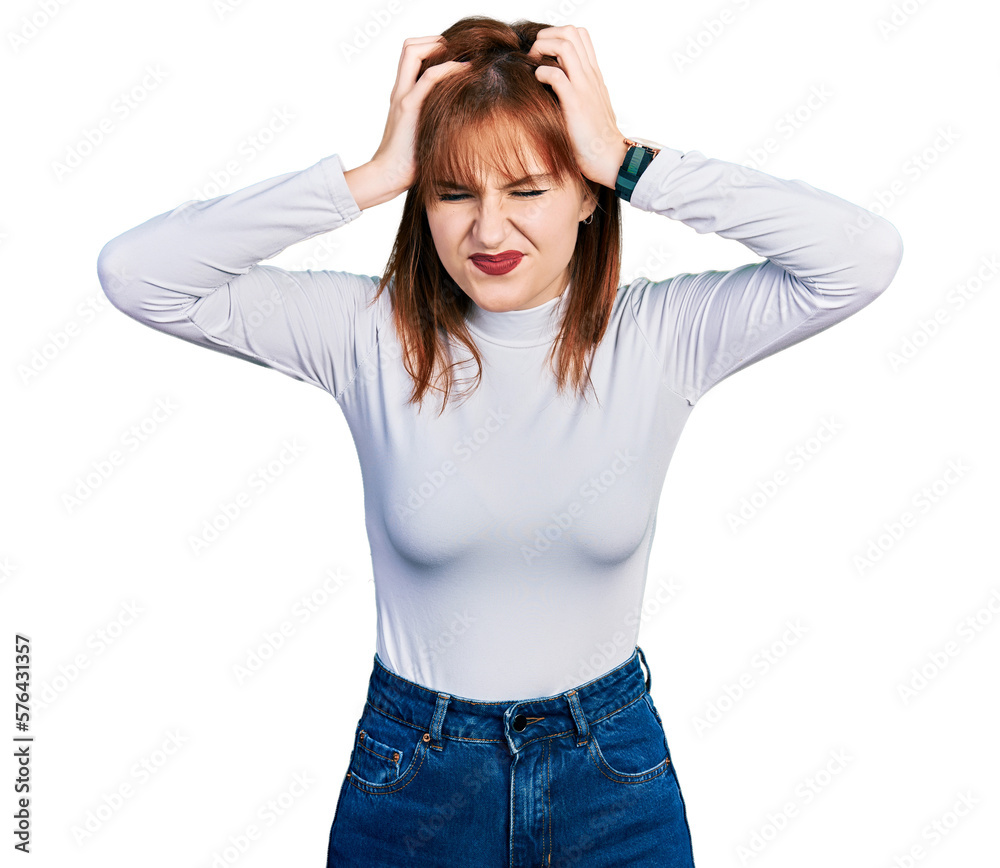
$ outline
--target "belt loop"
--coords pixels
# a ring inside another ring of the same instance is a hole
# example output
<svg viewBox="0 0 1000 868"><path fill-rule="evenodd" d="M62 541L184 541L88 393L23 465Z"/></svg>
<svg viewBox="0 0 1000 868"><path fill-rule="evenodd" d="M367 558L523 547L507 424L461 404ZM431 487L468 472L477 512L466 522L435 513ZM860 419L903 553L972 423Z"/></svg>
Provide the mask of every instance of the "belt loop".
<svg viewBox="0 0 1000 868"><path fill-rule="evenodd" d="M646 692L649 693L651 685L651 674L642 649L636 644L636 649L641 660L642 665L645 669L646 674L645 683Z"/></svg>
<svg viewBox="0 0 1000 868"><path fill-rule="evenodd" d="M577 735L577 747L585 745L588 741L590 732L589 725L579 700L579 696L575 688L565 694L570 708L571 714L576 725Z"/></svg>
<svg viewBox="0 0 1000 868"><path fill-rule="evenodd" d="M450 701L450 695L445 693L438 693L429 733L430 737L430 746L435 749L441 750L443 746L441 736L442 726L447 707Z"/></svg>

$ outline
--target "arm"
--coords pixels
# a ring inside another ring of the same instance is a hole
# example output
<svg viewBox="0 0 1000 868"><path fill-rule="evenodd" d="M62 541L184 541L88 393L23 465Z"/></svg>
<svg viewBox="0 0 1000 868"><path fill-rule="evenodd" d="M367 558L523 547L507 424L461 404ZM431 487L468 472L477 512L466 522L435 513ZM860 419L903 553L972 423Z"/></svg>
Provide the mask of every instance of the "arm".
<svg viewBox="0 0 1000 868"><path fill-rule="evenodd" d="M336 153L303 170L284 174L206 201L190 201L134 227L108 242L100 252L97 267L102 288L115 307L147 326L207 348L269 367L340 396L375 339L376 310L367 308L378 278L339 272L293 272L258 264L294 243L340 227L362 214L345 177L340 157ZM378 198L372 182L363 185L366 202Z"/></svg>
<svg viewBox="0 0 1000 868"><path fill-rule="evenodd" d="M258 264L294 243L339 227L361 215L361 210L390 200L411 186L415 173L414 132L424 96L437 81L465 64L455 61L442 62L419 75L422 60L440 48L443 36L405 39L382 140L373 160L347 173L336 153L301 171L288 173L206 201L192 201L155 217L109 241L100 252L97 266L101 285L114 306L148 326L199 345L267 366L320 387L340 399L376 339L378 326L391 309L387 292L376 307L369 306L378 278L339 272L293 272Z"/></svg>
<svg viewBox="0 0 1000 868"><path fill-rule="evenodd" d="M699 153L663 148L639 179L630 201L633 206L682 221L700 234L711 232L739 241L766 261L742 266L733 270L680 275L658 282L643 281L634 286L632 308L637 324L660 361L669 387L692 405L715 384L751 364L822 331L862 309L888 287L899 266L903 250L900 235L890 222L860 207L799 180L786 180Z"/></svg>

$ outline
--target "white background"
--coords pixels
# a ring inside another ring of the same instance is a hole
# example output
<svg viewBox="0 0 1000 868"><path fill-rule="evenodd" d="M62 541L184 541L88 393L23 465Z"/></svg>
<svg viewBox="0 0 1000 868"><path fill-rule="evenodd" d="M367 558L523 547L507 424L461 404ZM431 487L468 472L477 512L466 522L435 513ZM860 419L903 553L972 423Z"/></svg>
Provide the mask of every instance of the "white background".
<svg viewBox="0 0 1000 868"><path fill-rule="evenodd" d="M268 2L52 3L16 1L2 14L3 158L0 258L5 273L0 584L6 733L13 737L13 634L32 637L33 855L16 864L96 866L320 865L374 656L374 596L357 457L340 408L321 391L268 370L161 335L124 317L106 302L94 268L102 245L121 232L190 198L208 198L340 154L349 169L370 159L380 141L403 38L435 34L472 13L587 27L623 131L808 183L886 215L904 237L904 261L890 289L856 317L729 378L698 404L674 457L661 502L640 635L689 814L697 866L997 866L999 580L996 565L996 342L997 172L997 10L993 4L717 0L679 4L438 2L430 4ZM739 244L627 207L622 280L736 267L759 259ZM400 197L338 231L287 249L273 265L375 274L383 271L402 205ZM293 438L305 448L205 552L194 555L188 540ZM66 500L133 426L146 423L145 439L75 507ZM297 631L254 675L240 683L234 671L284 619ZM11 852L14 762L2 767L3 850ZM215 860L253 822L264 834L233 862ZM248 159L245 147L279 112L292 118ZM778 641L783 656L765 672L754 655ZM287 808L271 826L257 812L284 794ZM928 680L907 699L899 691L926 664ZM758 507L741 528L730 519L756 493ZM309 621L292 618L298 600L316 594ZM896 538L885 533L906 510L917 520ZM786 622L799 621L806 635L781 647ZM234 158L240 171L211 189L212 176ZM96 145L86 138L104 117L113 127ZM771 498L759 493L779 470L787 477ZM795 471L786 455L801 446L811 459ZM825 442L812 439L830 418L840 429ZM134 89L138 100L123 118L121 95ZM726 698L743 675L753 681L740 697ZM320 589L339 569L342 582L332 595ZM312 783L288 798L296 773ZM797 812L783 824L773 820L790 803ZM175 408L155 422L157 401ZM858 565L873 545L878 561ZM134 774L143 759L156 773Z"/></svg>

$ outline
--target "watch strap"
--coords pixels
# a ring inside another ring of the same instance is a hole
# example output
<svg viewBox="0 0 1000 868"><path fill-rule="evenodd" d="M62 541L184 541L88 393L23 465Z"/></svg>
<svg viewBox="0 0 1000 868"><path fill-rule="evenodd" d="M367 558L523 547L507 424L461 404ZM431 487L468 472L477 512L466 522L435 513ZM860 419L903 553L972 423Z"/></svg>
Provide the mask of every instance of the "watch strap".
<svg viewBox="0 0 1000 868"><path fill-rule="evenodd" d="M618 196L626 201L630 201L637 182L658 152L658 150L631 141L626 138L625 143L630 146L620 168L616 179L615 190Z"/></svg>

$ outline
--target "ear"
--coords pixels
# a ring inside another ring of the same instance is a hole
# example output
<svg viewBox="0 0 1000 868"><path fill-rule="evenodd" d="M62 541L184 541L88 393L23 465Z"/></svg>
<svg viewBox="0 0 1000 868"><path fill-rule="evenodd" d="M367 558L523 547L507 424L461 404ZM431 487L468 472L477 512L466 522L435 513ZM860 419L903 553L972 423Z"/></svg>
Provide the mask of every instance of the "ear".
<svg viewBox="0 0 1000 868"><path fill-rule="evenodd" d="M584 184L582 192L583 194L583 199L579 213L578 220L586 220L596 210L598 203L597 197L589 184Z"/></svg>

